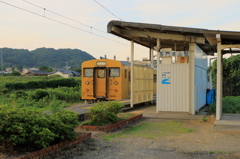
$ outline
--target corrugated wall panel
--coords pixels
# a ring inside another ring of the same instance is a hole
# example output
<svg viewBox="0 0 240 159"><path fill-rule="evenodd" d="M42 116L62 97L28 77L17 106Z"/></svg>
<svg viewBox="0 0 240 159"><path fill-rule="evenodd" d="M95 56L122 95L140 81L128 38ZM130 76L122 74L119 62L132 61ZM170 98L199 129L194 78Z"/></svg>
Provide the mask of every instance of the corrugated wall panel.
<svg viewBox="0 0 240 159"><path fill-rule="evenodd" d="M206 104L206 90L208 85L207 80L207 57L206 53L202 50L196 45L195 46L195 66L194 71L195 71L194 75L195 83L195 92L194 94L195 98L195 102L194 111L197 111Z"/></svg>
<svg viewBox="0 0 240 159"><path fill-rule="evenodd" d="M158 87L157 102L158 111L162 111L183 112L189 112L189 64L170 64L168 65L160 64L157 69L157 73L159 77L158 83ZM165 72L170 72L170 84L162 84L162 73Z"/></svg>

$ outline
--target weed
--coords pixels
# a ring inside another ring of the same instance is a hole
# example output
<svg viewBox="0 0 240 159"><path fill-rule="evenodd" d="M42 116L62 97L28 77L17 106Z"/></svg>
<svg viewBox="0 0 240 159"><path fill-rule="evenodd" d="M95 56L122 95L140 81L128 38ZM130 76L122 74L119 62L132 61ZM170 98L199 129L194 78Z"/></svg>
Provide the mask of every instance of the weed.
<svg viewBox="0 0 240 159"><path fill-rule="evenodd" d="M202 117L200 122L207 122L209 120L207 119L208 118Z"/></svg>
<svg viewBox="0 0 240 159"><path fill-rule="evenodd" d="M230 152L222 151L209 151L210 154L230 154Z"/></svg>
<svg viewBox="0 0 240 159"><path fill-rule="evenodd" d="M169 121L162 123L158 123L152 122L142 123L136 126L132 126L122 131L122 132L104 136L103 137L104 140L110 140L114 138L125 138L130 136L141 137L152 139L156 138L157 137L173 135L179 135L183 133L190 133L195 131L195 129L183 127L182 123L180 123L173 121Z"/></svg>

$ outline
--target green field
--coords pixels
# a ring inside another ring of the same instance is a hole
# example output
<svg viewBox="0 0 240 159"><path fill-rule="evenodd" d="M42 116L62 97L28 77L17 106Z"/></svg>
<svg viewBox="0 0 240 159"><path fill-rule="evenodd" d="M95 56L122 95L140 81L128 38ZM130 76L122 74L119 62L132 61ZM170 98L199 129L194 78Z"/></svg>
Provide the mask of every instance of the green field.
<svg viewBox="0 0 240 159"><path fill-rule="evenodd" d="M13 106L19 108L28 108L38 110L49 110L56 111L63 108L71 106L73 102L74 103L81 102L81 98L80 89L81 89L80 82L81 78L76 78L68 79L57 76L44 76L40 77L32 76L24 76L16 77L12 76L10 77L0 77L0 105L4 105ZM20 84L25 85L24 89L11 89L5 85L8 85L14 84L16 85ZM55 86L51 87L44 88L42 87L36 88L41 85L37 83L47 83L47 82ZM68 81L72 84L70 86ZM32 86L29 89L28 86Z"/></svg>

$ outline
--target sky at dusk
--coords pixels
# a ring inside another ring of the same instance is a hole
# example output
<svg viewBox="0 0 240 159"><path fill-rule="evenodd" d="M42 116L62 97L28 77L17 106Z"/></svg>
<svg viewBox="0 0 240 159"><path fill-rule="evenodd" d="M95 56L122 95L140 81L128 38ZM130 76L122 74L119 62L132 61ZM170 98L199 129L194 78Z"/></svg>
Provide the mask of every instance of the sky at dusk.
<svg viewBox="0 0 240 159"><path fill-rule="evenodd" d="M118 60L126 60L126 57L130 55L131 50L129 41L117 37L117 36L107 33L107 25L110 20L119 20L117 16L125 21L147 23L187 27L202 28L207 29L240 31L240 22L238 19L240 16L240 12L239 8L240 4L240 0L203 0L199 1L195 0L121 0L98 0L96 1L112 12L115 16L111 14L93 0L28 0L32 5L23 0L0 0L0 48L6 47L11 48L34 50L34 49L42 47L59 49L64 48L79 49L87 52L97 58L104 55L111 59L115 54ZM139 60L148 56L149 50L137 44L135 46L135 58ZM77 21L75 22L52 13L53 12ZM9 5L13 5L32 12L30 13ZM47 18L41 17L46 16ZM65 24L60 24L60 22Z"/></svg>

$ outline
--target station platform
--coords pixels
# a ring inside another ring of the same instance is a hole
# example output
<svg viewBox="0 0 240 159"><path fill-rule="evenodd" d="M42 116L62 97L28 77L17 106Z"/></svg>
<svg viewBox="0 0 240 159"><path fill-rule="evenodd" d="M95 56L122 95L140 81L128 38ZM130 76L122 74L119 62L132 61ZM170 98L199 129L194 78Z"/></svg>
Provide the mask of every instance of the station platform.
<svg viewBox="0 0 240 159"><path fill-rule="evenodd" d="M70 107L64 109L74 111L75 113L82 114L86 113L89 109L95 105L97 103L85 104L79 103L81 104L75 104ZM124 106L130 105L130 99L123 99L121 100L117 100L120 102L124 104Z"/></svg>
<svg viewBox="0 0 240 159"><path fill-rule="evenodd" d="M128 112L139 114L138 113L144 114L143 115L143 117L150 118L167 119L175 119L192 120L199 120L204 117L207 113L202 111L201 111L196 115L192 115L186 112L156 112L156 106L155 104L153 105L148 105L142 106L135 108L134 109L134 110Z"/></svg>
<svg viewBox="0 0 240 159"><path fill-rule="evenodd" d="M214 129L219 130L240 130L240 114L223 114L221 118L221 120L216 120L214 123L214 127L215 125Z"/></svg>
<svg viewBox="0 0 240 159"><path fill-rule="evenodd" d="M195 120L199 120L205 116L208 113L204 111L204 109L200 111L197 115L190 115L189 113L185 112L156 112L156 104L146 104L142 103L144 104L139 104L135 106L133 107L135 108L128 107L124 108L125 111L136 114L143 114L143 117L151 118L168 119L178 119ZM73 111L77 113L82 114L86 113L95 103L91 104L77 104L67 108L65 109ZM129 106L130 104L130 99L124 99L119 101L126 105L124 106Z"/></svg>

